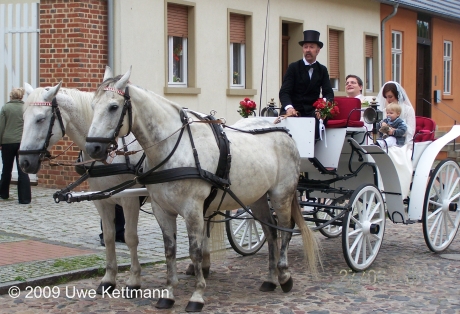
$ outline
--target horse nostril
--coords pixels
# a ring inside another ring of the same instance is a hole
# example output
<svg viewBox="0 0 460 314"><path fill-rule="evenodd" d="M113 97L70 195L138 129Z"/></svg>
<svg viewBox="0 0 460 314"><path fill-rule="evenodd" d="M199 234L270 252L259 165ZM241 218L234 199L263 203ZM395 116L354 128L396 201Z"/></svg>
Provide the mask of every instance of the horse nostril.
<svg viewBox="0 0 460 314"><path fill-rule="evenodd" d="M22 170L23 170L27 169L30 165L29 161L27 160L23 160L22 162L21 160L20 166Z"/></svg>

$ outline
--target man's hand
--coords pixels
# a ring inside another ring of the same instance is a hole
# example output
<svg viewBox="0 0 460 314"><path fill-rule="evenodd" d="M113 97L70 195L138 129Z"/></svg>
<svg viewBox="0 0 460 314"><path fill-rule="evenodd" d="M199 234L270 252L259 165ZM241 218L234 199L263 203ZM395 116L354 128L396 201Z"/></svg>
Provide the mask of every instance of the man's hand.
<svg viewBox="0 0 460 314"><path fill-rule="evenodd" d="M287 108L286 114L289 116L298 116L297 111L293 108L289 108L288 110Z"/></svg>

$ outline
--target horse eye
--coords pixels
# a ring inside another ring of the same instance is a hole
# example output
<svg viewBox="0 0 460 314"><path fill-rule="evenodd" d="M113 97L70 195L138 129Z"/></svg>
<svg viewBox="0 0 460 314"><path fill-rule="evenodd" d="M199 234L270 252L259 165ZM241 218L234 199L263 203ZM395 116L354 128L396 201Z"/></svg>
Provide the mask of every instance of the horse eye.
<svg viewBox="0 0 460 314"><path fill-rule="evenodd" d="M117 111L117 110L119 106L115 104L111 105L110 104L109 111L114 112L112 111Z"/></svg>
<svg viewBox="0 0 460 314"><path fill-rule="evenodd" d="M41 119L37 119L36 123L38 124L39 123L43 123L45 120L45 118L39 118Z"/></svg>

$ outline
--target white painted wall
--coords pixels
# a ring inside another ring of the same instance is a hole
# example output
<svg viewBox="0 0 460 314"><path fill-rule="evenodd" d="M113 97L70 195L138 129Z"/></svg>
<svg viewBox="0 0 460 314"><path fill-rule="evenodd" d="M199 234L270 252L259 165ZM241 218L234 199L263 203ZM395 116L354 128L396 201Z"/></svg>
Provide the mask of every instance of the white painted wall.
<svg viewBox="0 0 460 314"><path fill-rule="evenodd" d="M166 85L166 73L167 59L165 46L166 42L165 1L138 0L134 1L124 0L115 0L115 37L114 68L116 74L124 73L132 65L131 82L153 91L186 107L206 113L213 109L217 111L217 116L226 118L230 124L241 118L237 112L239 101L244 97L238 96L226 96L228 86L227 9L232 9L252 12L253 24L253 87L259 91L253 98L259 106L259 98L262 93L262 107L273 97L278 103L278 94L281 83L280 65L281 53L281 33L280 17L303 21L303 29L313 29L318 30L325 45L319 54L318 61L327 65L327 32L328 26L343 28L345 33L345 68L346 74L352 73L364 78L364 32L378 35L380 31L380 6L379 2L360 0L274 0L270 1L267 44L266 48L263 91L260 90L261 83L267 1L245 0L194 0L196 10L197 72L197 87L202 89L200 95L163 95L163 89ZM302 58L300 45L298 47L298 59ZM303 38L290 38L294 41L299 41Z"/></svg>

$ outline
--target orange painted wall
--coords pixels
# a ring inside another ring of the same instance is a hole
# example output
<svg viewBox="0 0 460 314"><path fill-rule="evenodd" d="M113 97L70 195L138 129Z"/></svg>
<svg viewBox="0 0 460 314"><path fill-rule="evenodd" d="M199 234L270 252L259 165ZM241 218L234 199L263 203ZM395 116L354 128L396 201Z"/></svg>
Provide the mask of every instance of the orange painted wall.
<svg viewBox="0 0 460 314"><path fill-rule="evenodd" d="M403 43L402 50L402 79L401 84L407 92L408 96L411 101L413 106L415 106L416 94L416 67L417 45L417 13L406 9L398 8L397 14L386 22L385 27L385 80L381 83L383 84L387 81L391 80L391 31L398 31L402 32ZM381 20L382 20L393 12L393 7L381 4Z"/></svg>
<svg viewBox="0 0 460 314"><path fill-rule="evenodd" d="M443 91L443 61L444 49L443 44L445 40L451 41L453 49L452 72L452 90L451 95L442 95L442 103L436 104L432 98L433 107L432 108L432 117L437 123L439 130L448 131L456 120L458 125L460 122L460 23L454 23L443 20L439 18L432 18L432 27L433 31L432 36L432 90L439 90Z"/></svg>

